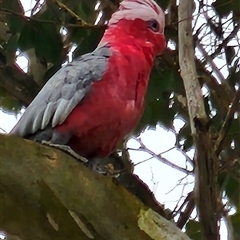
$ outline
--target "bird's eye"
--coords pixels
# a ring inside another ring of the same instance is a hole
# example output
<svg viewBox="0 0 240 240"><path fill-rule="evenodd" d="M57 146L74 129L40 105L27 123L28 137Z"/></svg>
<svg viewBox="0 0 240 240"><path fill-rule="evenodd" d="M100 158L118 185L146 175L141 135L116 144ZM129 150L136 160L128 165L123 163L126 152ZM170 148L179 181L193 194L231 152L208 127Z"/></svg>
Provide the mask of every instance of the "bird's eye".
<svg viewBox="0 0 240 240"><path fill-rule="evenodd" d="M148 26L151 30L155 32L159 32L160 28L159 24L157 20L151 19L153 20L148 21Z"/></svg>

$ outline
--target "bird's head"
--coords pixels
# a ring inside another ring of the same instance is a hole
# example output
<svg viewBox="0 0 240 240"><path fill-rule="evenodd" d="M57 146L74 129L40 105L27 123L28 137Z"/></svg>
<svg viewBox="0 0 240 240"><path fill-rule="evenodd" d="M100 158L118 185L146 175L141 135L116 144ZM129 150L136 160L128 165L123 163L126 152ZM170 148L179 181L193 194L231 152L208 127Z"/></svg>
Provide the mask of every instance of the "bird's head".
<svg viewBox="0 0 240 240"><path fill-rule="evenodd" d="M108 24L108 29L115 28L121 29L121 32L119 32L119 36L123 32L131 39L137 40L141 47L146 48L152 48L154 55L158 55L160 53L164 50L166 44L164 35L165 19L164 13L154 0L123 0L120 4L118 11L113 14Z"/></svg>

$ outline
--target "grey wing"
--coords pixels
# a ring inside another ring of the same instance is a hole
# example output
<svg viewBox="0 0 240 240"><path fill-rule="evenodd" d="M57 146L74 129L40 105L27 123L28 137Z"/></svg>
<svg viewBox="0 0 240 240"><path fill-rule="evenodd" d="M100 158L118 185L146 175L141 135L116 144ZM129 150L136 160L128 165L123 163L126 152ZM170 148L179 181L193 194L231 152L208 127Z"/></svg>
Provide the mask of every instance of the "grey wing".
<svg viewBox="0 0 240 240"><path fill-rule="evenodd" d="M32 134L39 130L43 129L50 124L52 128L62 123L76 106L84 97L91 87L94 82L100 80L106 71L107 70L108 60L111 55L111 49L106 45L96 49L96 50L91 53L86 54L75 60L59 70L56 74L52 76L28 107L19 121L10 133L11 134L24 137L29 134Z"/></svg>

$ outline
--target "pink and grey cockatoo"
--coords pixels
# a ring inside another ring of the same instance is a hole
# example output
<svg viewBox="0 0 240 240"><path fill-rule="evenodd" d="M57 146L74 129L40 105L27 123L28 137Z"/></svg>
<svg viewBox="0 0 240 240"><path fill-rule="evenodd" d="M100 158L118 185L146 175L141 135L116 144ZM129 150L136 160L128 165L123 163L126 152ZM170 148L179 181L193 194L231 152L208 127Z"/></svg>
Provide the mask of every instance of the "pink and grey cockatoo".
<svg viewBox="0 0 240 240"><path fill-rule="evenodd" d="M124 0L120 3L119 10L112 15L102 39L94 51L81 56L62 68L52 76L25 111L20 120L10 133L37 141L46 141L53 144L66 145L78 154L87 158L107 156L115 149L117 145L137 124L144 110L144 99L155 56L161 53L165 47L164 27L165 21L163 10L152 0Z"/></svg>

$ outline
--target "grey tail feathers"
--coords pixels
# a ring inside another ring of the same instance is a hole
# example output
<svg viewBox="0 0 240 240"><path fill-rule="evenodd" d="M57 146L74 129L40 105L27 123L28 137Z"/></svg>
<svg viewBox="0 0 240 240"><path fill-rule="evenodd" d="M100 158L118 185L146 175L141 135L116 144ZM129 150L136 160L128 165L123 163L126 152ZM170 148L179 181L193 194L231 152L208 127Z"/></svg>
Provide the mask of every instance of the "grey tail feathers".
<svg viewBox="0 0 240 240"><path fill-rule="evenodd" d="M72 135L70 134L63 134L58 132L57 130L50 127L48 127L42 130L39 130L33 134L29 134L23 138L29 139L33 141L40 142L45 141L50 142L54 144L66 145L69 141Z"/></svg>

